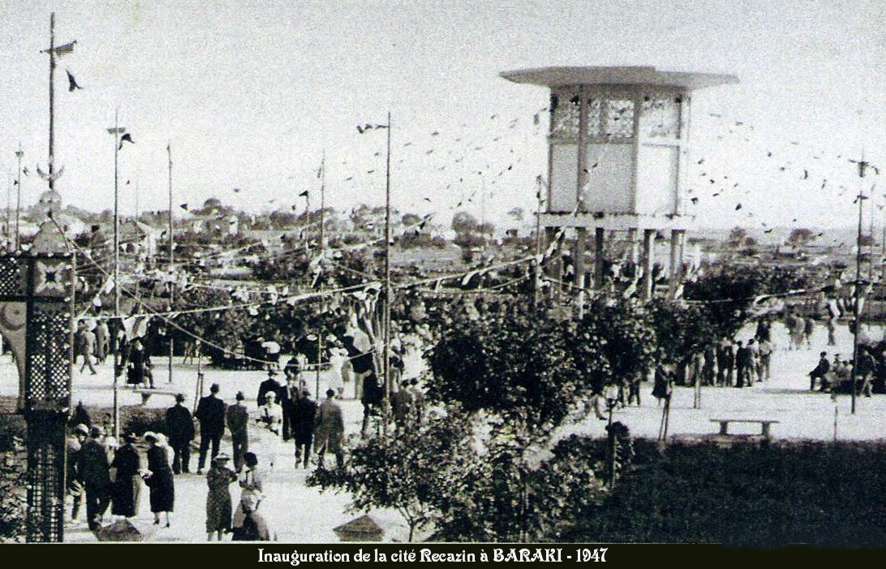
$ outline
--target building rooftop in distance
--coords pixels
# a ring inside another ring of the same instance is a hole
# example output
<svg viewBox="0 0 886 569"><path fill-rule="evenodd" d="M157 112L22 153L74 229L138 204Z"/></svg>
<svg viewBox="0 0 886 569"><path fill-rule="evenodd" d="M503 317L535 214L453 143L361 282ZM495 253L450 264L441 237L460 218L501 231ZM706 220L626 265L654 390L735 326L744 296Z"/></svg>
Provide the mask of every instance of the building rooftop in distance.
<svg viewBox="0 0 886 569"><path fill-rule="evenodd" d="M500 76L513 82L546 86L560 86L586 84L615 85L635 85L640 84L675 87L692 90L740 82L736 76L727 74L697 73L670 71L661 71L651 66L554 66L501 72Z"/></svg>

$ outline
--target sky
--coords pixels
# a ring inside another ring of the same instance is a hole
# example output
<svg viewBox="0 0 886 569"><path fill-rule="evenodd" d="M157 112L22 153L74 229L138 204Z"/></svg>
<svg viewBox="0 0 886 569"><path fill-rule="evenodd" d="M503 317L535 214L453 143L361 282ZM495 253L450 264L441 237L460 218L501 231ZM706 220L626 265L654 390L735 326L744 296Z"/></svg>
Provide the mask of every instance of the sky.
<svg viewBox="0 0 886 569"><path fill-rule="evenodd" d="M65 203L97 211L113 205L113 138L105 130L114 124L115 109L134 141L119 152L121 212L167 208L167 142L173 150L174 204L198 205L211 196L251 212L305 207L300 191L310 190L313 208L319 201L318 167L325 153L327 205L345 210L359 203L384 203L385 130L359 134L355 125L384 123L392 113L392 202L401 211L436 212L436 222L447 223L457 204L478 217L507 226L512 207L534 210L535 177L547 171L546 118L533 126L533 115L548 104L548 89L511 83L499 77L500 71L553 65L651 65L662 69L736 74L741 83L699 91L693 97L691 181L700 225L721 227L789 225L843 227L855 223L854 195L881 181L874 175L861 182L848 158L861 156L886 167L886 1L665 1L337 2L245 1L55 2L0 0L0 187L8 186L16 168L15 150L21 142L28 170L46 169L48 146L48 56L49 12L56 12L56 44L77 40L75 52L60 59L56 74L56 161L66 169L56 185ZM33 204L46 185L31 173L22 183L22 203ZM69 93L65 69L70 70L84 89ZM875 206L885 203L875 188Z"/></svg>

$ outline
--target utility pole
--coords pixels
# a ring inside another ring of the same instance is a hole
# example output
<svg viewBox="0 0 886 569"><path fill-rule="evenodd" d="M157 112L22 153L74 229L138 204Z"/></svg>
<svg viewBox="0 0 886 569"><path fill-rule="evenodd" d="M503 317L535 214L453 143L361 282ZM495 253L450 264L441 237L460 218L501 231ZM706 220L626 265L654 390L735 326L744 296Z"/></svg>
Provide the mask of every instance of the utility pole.
<svg viewBox="0 0 886 569"><path fill-rule="evenodd" d="M320 212L319 221L320 225L319 230L319 247L320 255L322 256L324 249L324 240L325 236L324 229L324 219L325 197L325 150L324 148L321 164L321 171L320 169L321 176L320 199Z"/></svg>
<svg viewBox="0 0 886 569"><path fill-rule="evenodd" d="M119 198L118 175L118 157L120 142L120 135L124 133L126 129L119 126L119 107L115 112L115 127L106 129L108 133L114 135L114 214L113 237L114 257L113 255L114 315L115 322L114 331L115 337L114 350L113 412L114 428L114 436L119 440L120 433L119 418L119 376L122 372L120 368L120 332L122 328L120 318L120 306L121 296L119 282L119 250L120 246L119 229ZM53 164L50 160L50 169Z"/></svg>
<svg viewBox="0 0 886 569"><path fill-rule="evenodd" d="M50 190L54 190L54 75L56 66L54 38L55 14L51 12L50 29L50 40L49 57L50 63L49 78L49 164L48 162L49 179L48 184Z"/></svg>
<svg viewBox="0 0 886 569"><path fill-rule="evenodd" d="M533 274L533 297L532 299L533 305L537 305L539 300L541 284L541 249L542 245L541 228L541 212L543 203L542 192L542 179L540 174L536 179L537 193L536 192L537 202L535 237L535 259L532 266Z"/></svg>
<svg viewBox="0 0 886 569"><path fill-rule="evenodd" d="M168 265L170 277L173 281L170 283L169 312L173 310L175 299L175 288L176 284L174 276L174 248L173 203L172 168L173 164L171 156L171 144L169 141L167 145L168 163L168 227L167 231L168 235ZM168 365L168 383L173 383L173 368L174 342L171 326L167 326L169 338Z"/></svg>
<svg viewBox="0 0 886 569"><path fill-rule="evenodd" d="M16 206L15 231L16 233L15 246L16 250L20 250L20 219L22 182L21 179L22 166L21 168L22 159L24 154L19 141L19 147L15 154L17 158L18 162L17 189Z"/></svg>
<svg viewBox="0 0 886 569"><path fill-rule="evenodd" d="M12 187L15 183L12 179L11 174L7 173L7 197L6 220L4 234L7 248L12 242L12 209L11 205Z"/></svg>
<svg viewBox="0 0 886 569"><path fill-rule="evenodd" d="M861 291L861 261L862 239L863 203L866 198L863 193L863 187L860 187L857 199L858 203L858 214L856 264L854 315L853 346L853 361L852 376L851 399L851 412L854 416L856 409L856 397L857 375L859 356L860 313ZM868 165L862 152L862 157L858 164L858 172L861 179L865 178L865 172Z"/></svg>
<svg viewBox="0 0 886 569"><path fill-rule="evenodd" d="M391 143L391 134L392 126L390 110L387 115L386 191L385 236L385 261L384 265L385 279L385 291L383 321L384 346L383 363L385 398L384 406L383 433L387 434L388 409L390 402L391 391L390 362L391 322L391 307L392 295L390 261L391 251L391 191L390 187Z"/></svg>

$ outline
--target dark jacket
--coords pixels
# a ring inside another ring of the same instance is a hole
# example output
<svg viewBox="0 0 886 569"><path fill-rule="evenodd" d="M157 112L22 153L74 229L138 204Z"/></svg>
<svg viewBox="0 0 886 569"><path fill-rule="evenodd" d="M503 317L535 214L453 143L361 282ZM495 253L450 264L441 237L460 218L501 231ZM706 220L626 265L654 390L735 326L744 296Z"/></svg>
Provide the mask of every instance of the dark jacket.
<svg viewBox="0 0 886 569"><path fill-rule="evenodd" d="M232 437L237 437L244 438L248 437L248 430L249 416L248 411L245 406L239 405L232 405L227 408L226 415L227 425Z"/></svg>
<svg viewBox="0 0 886 569"><path fill-rule="evenodd" d="M734 367L735 361L735 353L732 345L728 345L720 348L718 355L718 367L721 369L729 369Z"/></svg>
<svg viewBox="0 0 886 569"><path fill-rule="evenodd" d="M104 444L97 440L91 438L84 442L78 454L78 464L77 471L81 481L90 486L97 487L105 487L110 485L109 464L109 456L107 448Z"/></svg>
<svg viewBox="0 0 886 569"><path fill-rule="evenodd" d="M181 405L176 405L167 409L165 419L166 426L169 439L171 445L176 446L189 443L195 437L195 431L192 417L190 411L185 407Z"/></svg>
<svg viewBox="0 0 886 569"><path fill-rule="evenodd" d="M201 398L195 415L200 422L201 430L201 434L211 436L219 436L223 435L225 427L225 403L216 397L210 395Z"/></svg>
<svg viewBox="0 0 886 569"><path fill-rule="evenodd" d="M309 444L314 431L315 421L318 407L316 402L308 398L300 398L295 405L295 415L294 436L297 444Z"/></svg>
<svg viewBox="0 0 886 569"><path fill-rule="evenodd" d="M266 394L272 391L276 394L278 404L282 401L283 386L278 381L272 377L270 377L260 384L260 385L257 397L257 405L260 407L266 404Z"/></svg>
<svg viewBox="0 0 886 569"><path fill-rule="evenodd" d="M825 356L819 360L817 367L810 372L810 376L820 378L825 376L830 370L830 363Z"/></svg>

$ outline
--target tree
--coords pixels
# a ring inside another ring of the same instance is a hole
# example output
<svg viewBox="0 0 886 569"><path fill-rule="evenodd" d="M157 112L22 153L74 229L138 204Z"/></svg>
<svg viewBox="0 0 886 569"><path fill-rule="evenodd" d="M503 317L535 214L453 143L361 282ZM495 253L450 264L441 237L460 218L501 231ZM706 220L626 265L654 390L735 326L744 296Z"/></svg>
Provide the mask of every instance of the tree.
<svg viewBox="0 0 886 569"><path fill-rule="evenodd" d="M518 222L522 222L524 219L525 213L523 208L519 207L515 207L508 211L508 215Z"/></svg>
<svg viewBox="0 0 886 569"><path fill-rule="evenodd" d="M746 241L748 237L747 230L743 228L739 227L734 227L730 232L728 239L729 245L734 248L741 248L746 245Z"/></svg>
<svg viewBox="0 0 886 569"><path fill-rule="evenodd" d="M462 474L455 466L461 462L459 458L470 454L470 424L456 407L449 407L446 412L434 411L420 424L413 415L407 424L392 436L366 439L354 446L349 455L344 469L332 471L317 468L307 480L307 485L319 487L323 491L347 491L352 499L349 509L355 511L368 511L372 508L392 508L400 514L409 527L408 541L413 542L415 531L425 527L432 521L441 494L448 494L455 480Z"/></svg>
<svg viewBox="0 0 886 569"><path fill-rule="evenodd" d="M787 243L794 247L801 247L810 241L814 239L814 234L812 230L805 228L793 228L788 238Z"/></svg>
<svg viewBox="0 0 886 569"><path fill-rule="evenodd" d="M476 232L478 229L478 221L474 216L467 212L463 211L458 211L453 217L451 226L454 231L459 234L468 234Z"/></svg>

